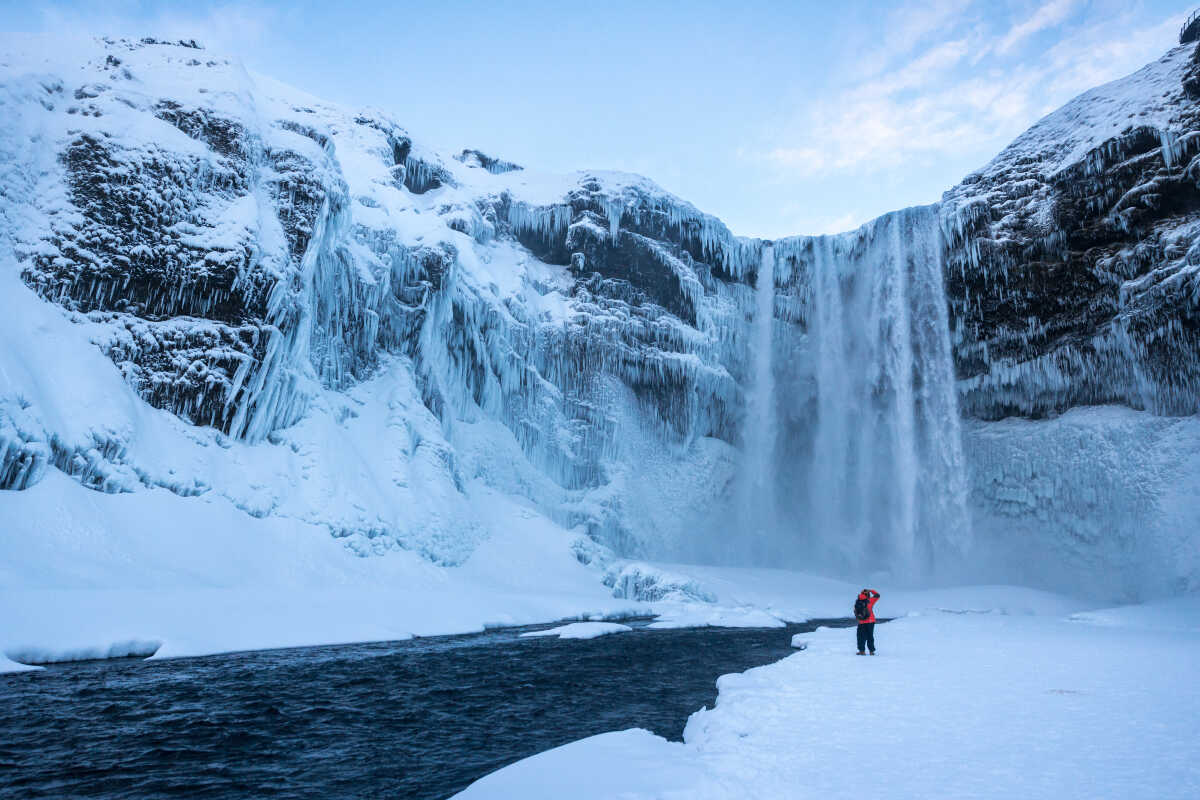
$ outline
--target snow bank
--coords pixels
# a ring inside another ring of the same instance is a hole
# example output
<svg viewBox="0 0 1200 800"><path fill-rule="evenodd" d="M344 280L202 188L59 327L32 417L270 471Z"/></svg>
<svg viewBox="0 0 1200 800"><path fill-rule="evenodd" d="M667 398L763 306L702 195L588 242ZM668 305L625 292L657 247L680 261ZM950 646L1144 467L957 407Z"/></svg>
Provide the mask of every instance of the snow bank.
<svg viewBox="0 0 1200 800"><path fill-rule="evenodd" d="M153 640L127 640L104 645L55 650L32 647L9 649L5 655L12 660L25 665L42 665L56 663L103 659L138 658L148 658L153 656L161 646L161 642Z"/></svg>
<svg viewBox="0 0 1200 800"><path fill-rule="evenodd" d="M1200 634L1200 599L1193 596L1181 595L1169 600L1134 606L1127 606L1081 612L1070 615L1071 621L1109 627L1170 632L1175 631Z"/></svg>
<svg viewBox="0 0 1200 800"><path fill-rule="evenodd" d="M496 532L457 567L437 566L413 551L393 550L371 558L358 557L320 526L270 517L252 518L220 497L183 498L163 489L117 494L94 493L54 470L33 488L3 496L4 535L0 537L0 655L0 670L16 668L13 662L146 654L148 647L112 647L117 642L161 642L156 659L241 650L381 640L476 631L492 625L520 625L570 617L650 613L646 606L611 596L594 571L579 563L569 548L574 537L525 505L481 489L479 499L487 505Z"/></svg>
<svg viewBox="0 0 1200 800"><path fill-rule="evenodd" d="M604 734L556 748L523 760L483 778L454 797L464 800L481 800L485 798L521 798L525 800L572 798L576 800L632 800L636 797L673 797L670 793L693 777L694 759L688 757L682 744L670 742L641 728Z"/></svg>
<svg viewBox="0 0 1200 800"><path fill-rule="evenodd" d="M577 622L545 630L523 633L521 637L540 637L553 636L563 639L590 639L606 635L631 631L632 627L623 624L610 622Z"/></svg>
<svg viewBox="0 0 1200 800"><path fill-rule="evenodd" d="M765 628L784 627L787 622L769 611L747 605L729 607L720 605L706 606L691 604L672 604L660 609L660 616L649 627L656 629L707 627L758 627Z"/></svg>
<svg viewBox="0 0 1200 800"><path fill-rule="evenodd" d="M669 605L657 607L666 623L676 614L688 616L692 624L700 624L705 614L722 625L737 626L738 617L744 615L747 622L768 627L814 619L848 618L852 616L854 598L864 585L786 570L666 564L663 569L688 575L712 592L715 601L710 605L673 607ZM942 611L990 613L1009 615L1064 615L1094 607L1094 603L1065 595L1017 586L997 585L946 587L933 589L895 588L887 578L866 582L884 594L877 608L880 616L893 617Z"/></svg>

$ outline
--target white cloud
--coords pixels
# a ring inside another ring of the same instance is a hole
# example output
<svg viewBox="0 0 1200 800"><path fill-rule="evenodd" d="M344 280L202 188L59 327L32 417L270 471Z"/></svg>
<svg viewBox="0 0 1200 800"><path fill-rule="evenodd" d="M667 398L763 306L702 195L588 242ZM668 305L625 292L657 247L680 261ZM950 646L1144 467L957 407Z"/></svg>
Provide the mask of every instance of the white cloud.
<svg viewBox="0 0 1200 800"><path fill-rule="evenodd" d="M1030 37L1040 32L1054 27L1060 24L1068 18L1078 5L1077 0L1051 0L1038 8L1033 15L1026 20L1012 27L1007 34L997 45L997 50L1001 53L1007 53L1015 46Z"/></svg>
<svg viewBox="0 0 1200 800"><path fill-rule="evenodd" d="M973 0L929 0L918 3L907 2L895 5L883 20L881 40L864 55L859 55L856 74L862 77L872 76L891 68L895 61L904 57L930 36L960 26L968 9L973 5Z"/></svg>
<svg viewBox="0 0 1200 800"><path fill-rule="evenodd" d="M941 38L926 36L888 71L811 100L782 121L758 147L742 146L743 158L771 165L777 172L797 178L918 168L953 158L986 160L1036 120L1080 92L1126 74L1161 55L1173 43L1182 15L1148 26L1133 26L1131 13L1098 14L1099 21L1072 29L1051 48L1035 48L1029 37L1069 19L1077 0L1054 0L1040 7L1030 18L1008 29L982 29L961 3L958 18L942 9L937 18L943 27Z"/></svg>

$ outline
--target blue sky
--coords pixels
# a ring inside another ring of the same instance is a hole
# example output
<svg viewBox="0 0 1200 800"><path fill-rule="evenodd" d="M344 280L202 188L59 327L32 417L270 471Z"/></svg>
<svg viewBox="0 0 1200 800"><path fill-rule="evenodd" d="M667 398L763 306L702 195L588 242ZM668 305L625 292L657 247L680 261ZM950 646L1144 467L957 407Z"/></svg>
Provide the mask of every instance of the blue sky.
<svg viewBox="0 0 1200 800"><path fill-rule="evenodd" d="M0 0L4 30L37 31L68 29L115 35L188 36L240 57L248 66L335 102L387 109L418 138L445 149L472 146L524 164L549 169L611 168L639 172L722 219L737 233L770 237L845 230L888 210L933 200L1036 120L1083 90L1131 72L1172 46L1190 4L1155 0L1056 0L879 2L623 2L389 2L213 3L201 2L16 3Z"/></svg>

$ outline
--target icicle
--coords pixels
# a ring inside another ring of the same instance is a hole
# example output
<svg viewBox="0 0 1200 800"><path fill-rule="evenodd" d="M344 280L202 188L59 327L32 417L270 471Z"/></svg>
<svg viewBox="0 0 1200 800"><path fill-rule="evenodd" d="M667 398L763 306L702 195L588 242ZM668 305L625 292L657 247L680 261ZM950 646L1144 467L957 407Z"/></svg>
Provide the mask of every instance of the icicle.
<svg viewBox="0 0 1200 800"><path fill-rule="evenodd" d="M567 203L547 206L531 206L522 201L515 201L508 204L507 219L516 233L533 233L546 242L555 242L564 238L572 217L572 208Z"/></svg>
<svg viewBox="0 0 1200 800"><path fill-rule="evenodd" d="M1171 131L1164 129L1159 129L1158 133L1160 141L1162 154L1165 166L1171 170L1181 159L1183 152L1183 148L1180 141Z"/></svg>
<svg viewBox="0 0 1200 800"><path fill-rule="evenodd" d="M607 217L611 239L615 243L619 237L620 229L620 224L625 207L624 201L620 198L606 198L602 201Z"/></svg>

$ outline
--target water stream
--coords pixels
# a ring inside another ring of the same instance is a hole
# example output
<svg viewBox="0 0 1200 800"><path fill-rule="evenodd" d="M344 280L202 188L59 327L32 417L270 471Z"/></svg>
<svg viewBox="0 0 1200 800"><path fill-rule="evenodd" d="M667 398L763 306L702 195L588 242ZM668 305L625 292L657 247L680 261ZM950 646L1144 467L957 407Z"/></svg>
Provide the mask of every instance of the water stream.
<svg viewBox="0 0 1200 800"><path fill-rule="evenodd" d="M765 245L762 250L755 288L755 314L752 324L752 382L748 399L744 438L745 467L739 503L741 529L746 532L752 563L763 563L768 555L770 543L777 533L776 470L775 459L777 434L775 415L775 389L773 355L774 310L775 300L775 254L772 245Z"/></svg>
<svg viewBox="0 0 1200 800"><path fill-rule="evenodd" d="M885 571L898 578L914 578L930 568L933 554L960 551L970 540L961 439L942 275L941 244L934 208L910 208L881 217L856 232L813 240L810 360L816 395L816 418L808 472L808 536L819 547L818 559L845 568Z"/></svg>
<svg viewBox="0 0 1200 800"><path fill-rule="evenodd" d="M99 662L61 665L38 672L0 676L0 797L205 798L275 797L447 798L487 773L523 757L596 733L640 726L678 741L689 714L715 700L717 676L766 664L791 654L790 635L823 624L850 624L845 619L772 629L638 630L585 641L519 637L520 629L400 642L263 651L178 660Z"/></svg>

